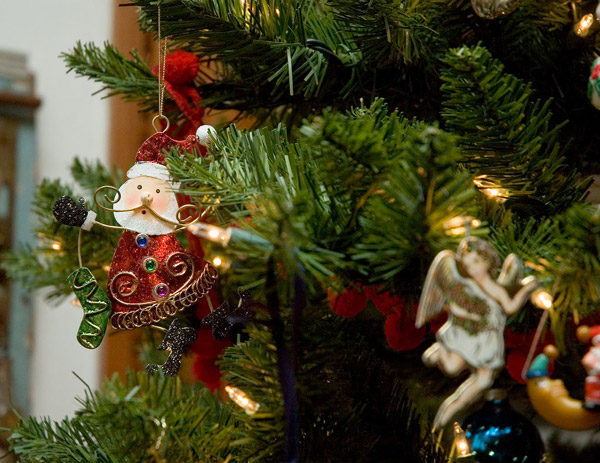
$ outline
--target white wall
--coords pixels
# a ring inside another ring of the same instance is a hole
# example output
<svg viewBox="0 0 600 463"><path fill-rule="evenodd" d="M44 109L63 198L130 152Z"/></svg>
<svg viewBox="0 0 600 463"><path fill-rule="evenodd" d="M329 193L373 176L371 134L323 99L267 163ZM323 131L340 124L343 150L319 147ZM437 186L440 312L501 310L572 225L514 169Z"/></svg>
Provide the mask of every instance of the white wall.
<svg viewBox="0 0 600 463"><path fill-rule="evenodd" d="M68 73L58 54L72 48L77 40L101 43L111 38L113 1L107 0L0 0L0 49L28 54L28 68L35 73L37 93L43 103L36 115L37 171L38 180L44 177L69 179L68 169L73 157L107 160L108 156L108 131L109 113L108 102L90 94L99 89L98 85ZM76 371L93 389L99 384L99 352L86 350L78 344L75 337L81 318L81 309L67 302L58 307L50 307L40 294L35 299L32 345L33 350L31 378L31 415L48 415L56 419L72 413L77 407L74 397L83 395L84 386L71 372Z"/></svg>

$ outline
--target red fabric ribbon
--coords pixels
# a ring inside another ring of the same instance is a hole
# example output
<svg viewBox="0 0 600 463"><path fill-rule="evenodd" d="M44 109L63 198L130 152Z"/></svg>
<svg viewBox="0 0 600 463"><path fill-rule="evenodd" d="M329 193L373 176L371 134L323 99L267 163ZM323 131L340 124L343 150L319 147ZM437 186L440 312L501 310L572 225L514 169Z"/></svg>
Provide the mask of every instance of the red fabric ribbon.
<svg viewBox="0 0 600 463"><path fill-rule="evenodd" d="M192 53L182 50L178 50L167 55L165 59L165 88L179 109L188 120L180 127L171 127L168 133L177 130L177 137L183 137L193 134L203 122L205 110L201 105L201 97L194 85L194 80L199 71L200 61L197 56ZM151 70L154 75L158 76L158 66L154 66Z"/></svg>

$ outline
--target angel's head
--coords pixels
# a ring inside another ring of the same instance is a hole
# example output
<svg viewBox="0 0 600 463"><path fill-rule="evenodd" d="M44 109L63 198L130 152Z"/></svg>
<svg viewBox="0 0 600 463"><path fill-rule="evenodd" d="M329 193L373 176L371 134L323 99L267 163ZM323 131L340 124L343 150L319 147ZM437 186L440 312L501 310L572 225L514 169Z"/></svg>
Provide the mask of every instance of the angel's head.
<svg viewBox="0 0 600 463"><path fill-rule="evenodd" d="M495 277L501 264L500 258L494 247L487 242L477 237L469 237L461 241L458 251L458 256L464 268L471 277L477 280L486 274Z"/></svg>

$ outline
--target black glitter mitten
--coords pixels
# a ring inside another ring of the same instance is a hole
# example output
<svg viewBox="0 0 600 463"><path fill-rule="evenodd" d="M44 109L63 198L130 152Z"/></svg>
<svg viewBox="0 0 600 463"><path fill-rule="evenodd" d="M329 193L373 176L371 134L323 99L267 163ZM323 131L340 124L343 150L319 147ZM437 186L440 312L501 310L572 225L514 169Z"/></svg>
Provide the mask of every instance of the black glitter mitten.
<svg viewBox="0 0 600 463"><path fill-rule="evenodd" d="M88 213L84 203L84 199L80 198L77 202L69 196L62 196L55 201L53 205L53 214L57 221L65 225L72 226L81 227L84 223L87 217Z"/></svg>

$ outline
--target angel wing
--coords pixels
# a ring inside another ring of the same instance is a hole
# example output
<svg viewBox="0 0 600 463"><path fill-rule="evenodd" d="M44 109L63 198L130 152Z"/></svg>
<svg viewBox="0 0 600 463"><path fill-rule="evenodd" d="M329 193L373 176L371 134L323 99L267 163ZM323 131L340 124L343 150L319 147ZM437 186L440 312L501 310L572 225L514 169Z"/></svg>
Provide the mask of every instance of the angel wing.
<svg viewBox="0 0 600 463"><path fill-rule="evenodd" d="M419 303L415 325L419 328L428 321L436 317L442 311L446 298L445 294L447 290L456 284L465 280L460 274L457 267L457 255L452 251L446 250L437 254L428 271Z"/></svg>
<svg viewBox="0 0 600 463"><path fill-rule="evenodd" d="M523 277L524 267L523 263L516 255L511 253L505 259L500 273L497 279L497 283L504 287L511 296L516 293L521 286L521 281Z"/></svg>

